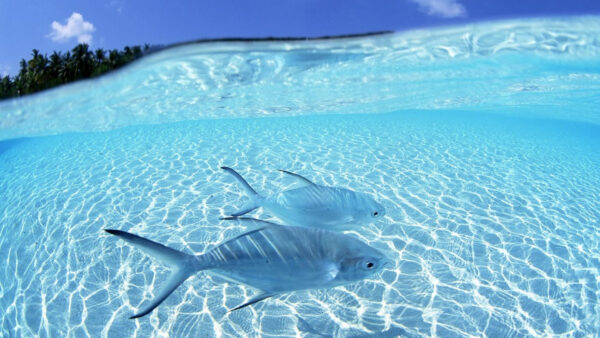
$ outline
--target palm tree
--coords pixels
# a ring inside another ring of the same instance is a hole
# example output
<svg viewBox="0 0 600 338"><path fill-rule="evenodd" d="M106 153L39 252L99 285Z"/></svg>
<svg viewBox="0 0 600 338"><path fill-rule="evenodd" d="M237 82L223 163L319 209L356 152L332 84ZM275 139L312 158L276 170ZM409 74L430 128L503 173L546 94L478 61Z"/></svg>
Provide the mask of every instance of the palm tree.
<svg viewBox="0 0 600 338"><path fill-rule="evenodd" d="M75 72L75 78L78 79L89 77L91 70L92 65L90 63L90 52L88 49L89 46L86 44L79 44L72 49L72 60L70 60L74 66Z"/></svg>
<svg viewBox="0 0 600 338"><path fill-rule="evenodd" d="M10 97L15 95L14 91L14 87L12 82L9 76L3 76L0 82L0 99L2 99Z"/></svg>
<svg viewBox="0 0 600 338"><path fill-rule="evenodd" d="M98 63L102 63L104 61L105 57L105 52L104 50L100 48L101 49L97 49L95 53L95 57Z"/></svg>
<svg viewBox="0 0 600 338"><path fill-rule="evenodd" d="M118 68L142 56L150 50L150 46L146 44L143 50L140 46L126 47L121 51L111 49L108 53L102 49L98 49L94 52L90 50L88 44L79 44L65 54L58 52L53 52L49 58L36 49L32 50L31 59L27 61L22 58L18 75L13 78L8 76L0 77L0 99L24 95L80 79L97 76Z"/></svg>
<svg viewBox="0 0 600 338"><path fill-rule="evenodd" d="M48 72L51 79L50 87L52 87L63 83L63 80L61 76L61 70L63 63L63 59L61 53L54 51L49 58L49 62L48 66L49 70Z"/></svg>

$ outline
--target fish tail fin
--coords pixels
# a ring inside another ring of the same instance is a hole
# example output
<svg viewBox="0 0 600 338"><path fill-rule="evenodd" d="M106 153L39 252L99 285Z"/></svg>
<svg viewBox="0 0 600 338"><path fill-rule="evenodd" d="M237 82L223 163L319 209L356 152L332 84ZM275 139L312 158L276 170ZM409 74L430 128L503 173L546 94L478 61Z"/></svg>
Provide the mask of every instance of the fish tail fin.
<svg viewBox="0 0 600 338"><path fill-rule="evenodd" d="M242 208L231 215L235 217L243 215L260 207L264 198L260 195L248 184L246 180L233 169L228 167L223 166L221 168L230 174L235 177L242 187L247 196L250 197L250 201L247 202Z"/></svg>
<svg viewBox="0 0 600 338"><path fill-rule="evenodd" d="M120 238L125 241L140 249L149 255L160 260L167 265L174 268L165 286L159 292L154 299L140 311L129 318L133 319L145 316L164 301L173 291L187 279L198 271L203 270L209 267L195 256L189 255L144 238L124 231L109 229L105 229L105 231Z"/></svg>

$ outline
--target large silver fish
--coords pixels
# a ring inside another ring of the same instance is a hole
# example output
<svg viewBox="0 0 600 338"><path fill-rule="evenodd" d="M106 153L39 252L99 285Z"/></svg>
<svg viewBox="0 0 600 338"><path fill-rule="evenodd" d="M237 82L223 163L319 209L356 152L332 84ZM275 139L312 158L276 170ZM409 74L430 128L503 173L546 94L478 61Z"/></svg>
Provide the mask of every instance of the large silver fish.
<svg viewBox="0 0 600 338"><path fill-rule="evenodd" d="M141 237L119 230L106 230L162 261L174 269L166 285L149 304L131 318L141 317L149 313L163 301L182 283L189 277L202 270L209 270L229 280L248 285L262 291L259 295L229 311L236 310L276 295L299 290L326 288L342 285L361 280L379 271L390 261L380 252L359 240L348 235L323 230L304 227L283 226L263 221L265 226L233 238L201 255L189 255Z"/></svg>
<svg viewBox="0 0 600 338"><path fill-rule="evenodd" d="M281 192L269 197L264 197L260 195L234 170L228 167L220 167L236 178L243 188L250 200L242 209L232 214L232 216L240 216L260 207L264 208L287 224L301 226L308 226L336 230L342 229L348 226L382 217L385 213L384 207L366 194L343 188L318 185L297 174L282 170L280 171L291 176L300 182L302 186Z"/></svg>

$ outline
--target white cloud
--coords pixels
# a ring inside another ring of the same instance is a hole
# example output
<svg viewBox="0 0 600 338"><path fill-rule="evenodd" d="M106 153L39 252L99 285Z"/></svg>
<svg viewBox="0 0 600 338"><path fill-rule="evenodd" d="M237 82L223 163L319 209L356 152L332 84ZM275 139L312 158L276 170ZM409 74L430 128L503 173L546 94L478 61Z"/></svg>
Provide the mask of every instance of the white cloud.
<svg viewBox="0 0 600 338"><path fill-rule="evenodd" d="M440 16L446 18L463 17L467 15L465 7L456 0L410 0L413 2L419 4L420 10L429 15Z"/></svg>
<svg viewBox="0 0 600 338"><path fill-rule="evenodd" d="M80 13L74 12L67 20L65 26L54 20L51 25L52 31L48 36L54 41L61 42L65 42L75 37L79 43L85 43L90 44L92 40L92 34L95 30L94 25L90 22L85 21Z"/></svg>

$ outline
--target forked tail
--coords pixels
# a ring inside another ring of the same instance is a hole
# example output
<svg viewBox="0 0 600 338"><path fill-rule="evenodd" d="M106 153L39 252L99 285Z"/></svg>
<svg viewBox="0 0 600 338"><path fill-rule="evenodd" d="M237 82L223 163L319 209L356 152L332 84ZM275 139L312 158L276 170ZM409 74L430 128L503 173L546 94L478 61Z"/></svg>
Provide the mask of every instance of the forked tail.
<svg viewBox="0 0 600 338"><path fill-rule="evenodd" d="M234 170L228 167L220 167L233 176L239 182L247 196L250 198L250 201L245 204L242 208L231 215L235 217L243 215L251 211L260 207L263 200L263 197L258 194L247 182L245 179Z"/></svg>
<svg viewBox="0 0 600 338"><path fill-rule="evenodd" d="M157 295L154 299L139 312L129 319L135 319L146 315L159 305L181 284L188 278L198 271L206 268L198 258L170 248L160 244L130 233L118 230L106 229L107 232L117 236L136 247L142 250L149 255L160 260L167 265L174 269L165 286Z"/></svg>

